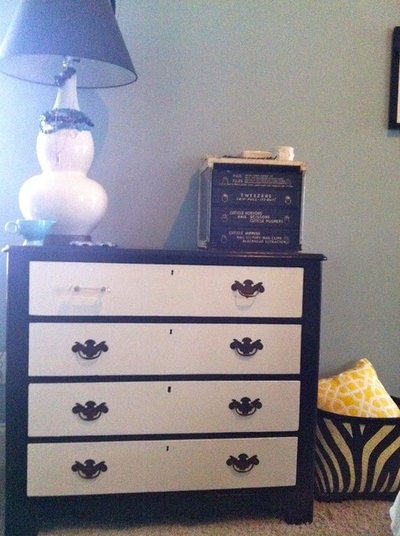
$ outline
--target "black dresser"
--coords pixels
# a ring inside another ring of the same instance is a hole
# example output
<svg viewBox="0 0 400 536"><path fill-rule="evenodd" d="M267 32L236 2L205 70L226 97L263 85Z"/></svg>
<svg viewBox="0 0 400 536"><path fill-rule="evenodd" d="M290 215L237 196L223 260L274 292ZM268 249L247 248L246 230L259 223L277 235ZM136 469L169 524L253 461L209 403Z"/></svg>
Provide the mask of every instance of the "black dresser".
<svg viewBox="0 0 400 536"><path fill-rule="evenodd" d="M79 503L89 513L92 503L109 507L126 499L134 505L139 498L179 497L212 500L215 505L223 496L251 502L254 498L276 502L284 519L291 524L313 521L313 478L320 321L321 263L325 258L319 254L270 254L197 251L137 250L79 246L75 247L8 247L7 387L6 406L6 536L37 535L42 510Z"/></svg>

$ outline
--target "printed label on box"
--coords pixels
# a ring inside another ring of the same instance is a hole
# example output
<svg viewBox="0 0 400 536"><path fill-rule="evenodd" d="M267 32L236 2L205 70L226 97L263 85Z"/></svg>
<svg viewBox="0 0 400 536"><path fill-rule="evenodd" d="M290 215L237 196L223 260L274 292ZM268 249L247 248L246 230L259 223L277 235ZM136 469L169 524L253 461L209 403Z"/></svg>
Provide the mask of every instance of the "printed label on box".
<svg viewBox="0 0 400 536"><path fill-rule="evenodd" d="M225 189L227 188L214 188L212 192L212 202L219 205L235 204L246 205L252 205L257 204L266 206L285 207L298 207L300 200L300 192L296 191L263 189L257 190L253 188Z"/></svg>
<svg viewBox="0 0 400 536"><path fill-rule="evenodd" d="M220 225L247 226L261 225L271 227L298 227L300 224L300 210L269 209L262 207L255 207L252 209L243 209L239 207L232 208L216 207L212 211L212 224L216 226Z"/></svg>
<svg viewBox="0 0 400 536"><path fill-rule="evenodd" d="M283 172L278 169L272 170L268 170L268 172L250 172L224 169L222 170L214 169L213 176L213 186L230 186L234 187L243 186L277 188L301 189L302 174L295 171L290 171L286 170Z"/></svg>
<svg viewBox="0 0 400 536"><path fill-rule="evenodd" d="M261 249L264 247L269 250L272 249L283 251L296 251L300 250L299 237L299 231L292 229L275 230L269 232L264 229L221 229L213 230L211 236L211 247L243 250L252 249Z"/></svg>

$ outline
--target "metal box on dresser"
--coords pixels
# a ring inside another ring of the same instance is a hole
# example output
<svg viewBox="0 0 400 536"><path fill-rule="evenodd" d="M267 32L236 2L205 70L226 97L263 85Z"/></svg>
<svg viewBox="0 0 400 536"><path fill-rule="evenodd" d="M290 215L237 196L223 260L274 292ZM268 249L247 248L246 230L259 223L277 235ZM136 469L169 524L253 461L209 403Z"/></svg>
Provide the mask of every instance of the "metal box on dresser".
<svg viewBox="0 0 400 536"><path fill-rule="evenodd" d="M6 441L6 536L37 535L41 510L78 503L88 512L93 504L111 507L123 500L173 498L217 501L228 495L244 502L264 498L280 506L283 518L290 523L310 522L313 515L313 475L320 318L321 266L322 254L269 254L198 251L136 250L94 247L8 247L8 274Z"/></svg>
<svg viewBox="0 0 400 536"><path fill-rule="evenodd" d="M304 162L224 157L207 157L204 161L199 173L198 219L198 246L204 248L247 251L297 252L301 250L302 228L302 217L304 197L304 178L306 167Z"/></svg>

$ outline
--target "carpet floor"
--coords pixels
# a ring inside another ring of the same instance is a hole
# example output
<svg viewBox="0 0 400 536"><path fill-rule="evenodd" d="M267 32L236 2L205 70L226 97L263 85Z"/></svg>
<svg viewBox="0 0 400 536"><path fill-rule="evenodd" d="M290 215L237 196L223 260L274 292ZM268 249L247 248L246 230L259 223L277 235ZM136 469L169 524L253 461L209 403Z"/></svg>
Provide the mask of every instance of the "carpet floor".
<svg viewBox="0 0 400 536"><path fill-rule="evenodd" d="M169 515L165 519L133 521L103 522L99 524L84 523L80 521L78 517L67 519L57 519L51 522L45 522L40 531L38 536L246 536L381 536L391 536L389 509L392 503L385 501L347 501L340 503L315 503L314 520L312 524L298 525L288 525L277 517L263 516L259 517L236 514L207 516Z"/></svg>

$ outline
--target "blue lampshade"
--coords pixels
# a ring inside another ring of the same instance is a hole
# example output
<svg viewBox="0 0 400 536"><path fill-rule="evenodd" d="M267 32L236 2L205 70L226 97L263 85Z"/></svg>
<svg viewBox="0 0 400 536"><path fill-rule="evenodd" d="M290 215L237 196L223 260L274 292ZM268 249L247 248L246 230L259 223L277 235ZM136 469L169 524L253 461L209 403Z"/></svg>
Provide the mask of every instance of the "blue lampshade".
<svg viewBox="0 0 400 536"><path fill-rule="evenodd" d="M0 72L16 78L44 85L56 85L54 77L61 71L63 60L67 56L75 59L74 66L77 72L78 87L93 88L115 87L130 84L138 78L122 36L109 0L22 0L19 5L0 48Z"/></svg>

